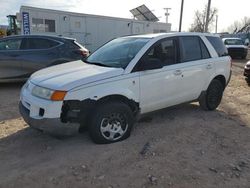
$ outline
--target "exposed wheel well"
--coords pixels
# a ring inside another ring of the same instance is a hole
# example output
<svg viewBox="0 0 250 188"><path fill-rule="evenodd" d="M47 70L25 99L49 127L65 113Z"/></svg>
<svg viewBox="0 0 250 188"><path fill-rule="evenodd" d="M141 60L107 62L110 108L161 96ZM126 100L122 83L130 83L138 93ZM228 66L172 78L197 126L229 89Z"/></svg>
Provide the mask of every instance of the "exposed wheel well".
<svg viewBox="0 0 250 188"><path fill-rule="evenodd" d="M219 80L222 84L224 89L226 86L226 80L224 76L223 75L219 75L214 78L214 79Z"/></svg>
<svg viewBox="0 0 250 188"><path fill-rule="evenodd" d="M61 115L61 121L64 122L77 122L82 123L87 121L87 120L98 105L114 101L122 102L128 105L131 109L132 113L136 116L139 110L139 103L138 103L133 100L121 95L110 95L99 99L98 101L91 99L86 99L82 101L76 100L72 100L64 101L63 104Z"/></svg>
<svg viewBox="0 0 250 188"><path fill-rule="evenodd" d="M97 104L104 103L112 101L120 101L126 104L131 108L132 112L136 114L138 112L139 108L139 103L134 101L135 100L129 99L126 97L122 95L108 95L110 96L106 96L102 98L97 101Z"/></svg>

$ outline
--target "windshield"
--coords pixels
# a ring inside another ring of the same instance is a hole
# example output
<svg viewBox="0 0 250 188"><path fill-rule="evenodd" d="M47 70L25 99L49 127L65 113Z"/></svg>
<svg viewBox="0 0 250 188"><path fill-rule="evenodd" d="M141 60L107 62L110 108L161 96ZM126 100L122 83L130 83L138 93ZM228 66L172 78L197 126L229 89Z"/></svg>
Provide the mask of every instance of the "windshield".
<svg viewBox="0 0 250 188"><path fill-rule="evenodd" d="M240 39L226 39L224 43L226 44L224 45L243 45L243 41Z"/></svg>
<svg viewBox="0 0 250 188"><path fill-rule="evenodd" d="M132 38L127 37L129 38L118 38L111 41L106 44L93 53L92 55L88 57L86 62L92 64L96 64L102 66L112 67L123 68L125 69L129 63L135 56L139 51L150 39L146 38Z"/></svg>

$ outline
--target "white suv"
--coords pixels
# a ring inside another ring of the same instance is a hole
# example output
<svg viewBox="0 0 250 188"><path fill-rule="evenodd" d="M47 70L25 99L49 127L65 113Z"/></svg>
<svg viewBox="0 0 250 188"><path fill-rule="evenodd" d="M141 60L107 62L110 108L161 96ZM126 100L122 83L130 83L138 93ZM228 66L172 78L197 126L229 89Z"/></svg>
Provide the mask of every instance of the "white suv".
<svg viewBox="0 0 250 188"><path fill-rule="evenodd" d="M231 71L231 63L230 58L227 54L227 50L219 37L211 34L191 33L171 33L167 34L156 34L129 36L115 39L107 43L96 51L85 61L76 61L44 69L34 73L22 88L19 107L24 120L32 127L56 134L70 134L87 126L91 137L95 143L107 143L119 141L129 136L135 120L138 115L186 102L193 101L198 101L203 109L214 110L219 105L225 88L230 79Z"/></svg>

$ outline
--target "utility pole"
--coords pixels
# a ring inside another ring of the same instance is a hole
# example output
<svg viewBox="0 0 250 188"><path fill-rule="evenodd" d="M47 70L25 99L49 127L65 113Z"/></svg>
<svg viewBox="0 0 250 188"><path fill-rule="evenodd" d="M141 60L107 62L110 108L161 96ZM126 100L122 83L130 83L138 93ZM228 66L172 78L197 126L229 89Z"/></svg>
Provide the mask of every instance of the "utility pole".
<svg viewBox="0 0 250 188"><path fill-rule="evenodd" d="M216 24L215 33L217 33L218 23L218 15L216 15Z"/></svg>
<svg viewBox="0 0 250 188"><path fill-rule="evenodd" d="M170 8L165 8L163 9L167 12L165 13L166 19L166 23L168 23L168 18L170 14L168 11L172 9Z"/></svg>
<svg viewBox="0 0 250 188"><path fill-rule="evenodd" d="M179 26L179 32L181 32L182 23L183 9L184 4L184 0L182 0L181 5L180 17Z"/></svg>
<svg viewBox="0 0 250 188"><path fill-rule="evenodd" d="M210 14L211 0L208 0L207 12L206 19L205 28L205 32L208 32L209 16Z"/></svg>

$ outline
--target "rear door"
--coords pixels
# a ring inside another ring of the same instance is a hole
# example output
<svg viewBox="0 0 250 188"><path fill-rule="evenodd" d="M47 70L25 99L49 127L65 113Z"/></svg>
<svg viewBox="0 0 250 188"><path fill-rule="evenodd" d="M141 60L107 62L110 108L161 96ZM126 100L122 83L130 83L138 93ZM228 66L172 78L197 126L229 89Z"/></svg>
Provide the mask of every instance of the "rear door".
<svg viewBox="0 0 250 188"><path fill-rule="evenodd" d="M33 37L28 37L24 39L22 40L24 40L21 47L22 53L23 51L21 58L23 59L22 64L22 68L25 74L31 74L36 71L46 67L57 61L58 55L57 51L55 49L60 43L56 41L49 39L45 38Z"/></svg>
<svg viewBox="0 0 250 188"><path fill-rule="evenodd" d="M202 39L198 36L183 36L179 38L180 54L181 60L180 58L179 71L182 76L182 80L178 86L182 89L181 94L179 97L180 102L185 102L197 99L206 84L207 81L213 73L215 68L211 57L208 50L205 45Z"/></svg>
<svg viewBox="0 0 250 188"><path fill-rule="evenodd" d="M23 77L23 73L21 69L20 56L20 48L22 41L22 39L20 38L16 38L12 39L8 39L2 40L0 42L0 79L21 78Z"/></svg>

